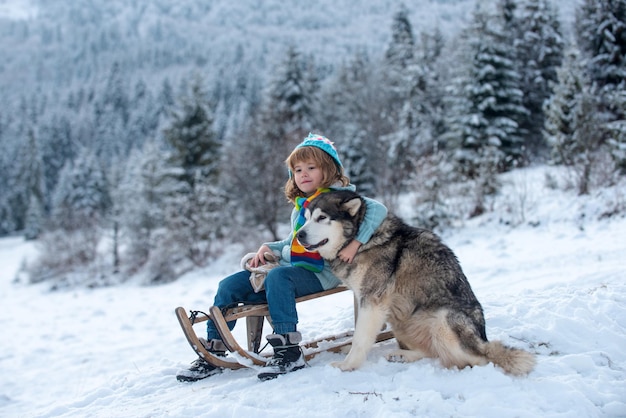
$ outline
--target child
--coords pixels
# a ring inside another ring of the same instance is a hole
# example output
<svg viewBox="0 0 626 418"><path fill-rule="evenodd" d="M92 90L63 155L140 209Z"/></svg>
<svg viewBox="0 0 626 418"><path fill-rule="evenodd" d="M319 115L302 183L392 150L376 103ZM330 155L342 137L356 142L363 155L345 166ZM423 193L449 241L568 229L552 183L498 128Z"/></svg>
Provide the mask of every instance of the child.
<svg viewBox="0 0 626 418"><path fill-rule="evenodd" d="M220 281L214 301L215 306L224 307L237 302L262 302L268 304L274 333L266 337L274 350L274 355L257 376L263 381L307 366L299 345L302 337L295 327L298 321L295 298L335 287L341 283L330 271L317 252L306 252L295 239L295 233L304 223L304 211L309 202L319 194L327 191L344 189L355 190L344 173L342 164L331 141L320 135L309 134L293 151L286 161L289 171L289 178L285 186L285 195L294 205L291 217L292 232L282 241L264 243L249 262L249 266L254 268L266 263L264 253L280 254L279 265L268 272L264 283L265 289L256 294L250 282L250 272L246 270L234 274ZM377 201L366 198L366 214L356 239L339 253L339 258L348 264L352 261L360 245L367 242L386 216L388 210ZM180 381L196 381L223 371L198 357L189 369L182 372L176 377ZM207 350L217 355L226 355L226 349L214 324L208 320L207 331ZM227 324L231 330L236 325L233 321Z"/></svg>

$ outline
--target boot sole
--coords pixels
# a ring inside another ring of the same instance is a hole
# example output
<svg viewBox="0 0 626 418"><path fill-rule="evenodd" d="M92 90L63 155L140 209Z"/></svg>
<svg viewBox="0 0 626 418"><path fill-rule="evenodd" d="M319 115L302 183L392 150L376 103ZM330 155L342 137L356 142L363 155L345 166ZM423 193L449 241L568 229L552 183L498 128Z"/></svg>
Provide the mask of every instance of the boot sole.
<svg viewBox="0 0 626 418"><path fill-rule="evenodd" d="M257 377L262 381L264 381L271 380L283 375L302 369L306 367L306 365L301 365L303 366L298 366L288 371L281 373L269 373L271 372L263 373L259 373Z"/></svg>

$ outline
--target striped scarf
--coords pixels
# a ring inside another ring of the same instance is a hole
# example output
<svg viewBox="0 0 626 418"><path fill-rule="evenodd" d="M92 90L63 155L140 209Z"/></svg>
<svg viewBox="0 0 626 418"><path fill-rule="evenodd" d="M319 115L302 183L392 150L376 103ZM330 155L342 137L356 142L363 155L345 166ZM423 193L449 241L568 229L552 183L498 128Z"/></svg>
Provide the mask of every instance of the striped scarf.
<svg viewBox="0 0 626 418"><path fill-rule="evenodd" d="M300 244L296 238L297 231L306 223L305 215L306 209L312 200L314 199L322 193L328 192L331 189L325 188L320 188L312 195L307 198L303 197L297 197L294 202L295 208L298 212L294 229L291 245L291 264L294 266L301 267L313 272L318 273L322 271L324 267L324 261L318 252L309 252Z"/></svg>

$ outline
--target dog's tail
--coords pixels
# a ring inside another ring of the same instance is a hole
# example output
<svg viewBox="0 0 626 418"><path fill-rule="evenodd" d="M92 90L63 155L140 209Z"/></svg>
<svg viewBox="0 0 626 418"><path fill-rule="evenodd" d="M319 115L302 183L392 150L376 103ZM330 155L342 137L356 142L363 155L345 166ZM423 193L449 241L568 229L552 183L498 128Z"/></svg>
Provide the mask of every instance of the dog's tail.
<svg viewBox="0 0 626 418"><path fill-rule="evenodd" d="M500 367L507 373L512 375L519 376L526 375L532 371L536 363L536 360L534 355L524 350L506 346L499 341L494 341L487 343L484 353L488 360Z"/></svg>

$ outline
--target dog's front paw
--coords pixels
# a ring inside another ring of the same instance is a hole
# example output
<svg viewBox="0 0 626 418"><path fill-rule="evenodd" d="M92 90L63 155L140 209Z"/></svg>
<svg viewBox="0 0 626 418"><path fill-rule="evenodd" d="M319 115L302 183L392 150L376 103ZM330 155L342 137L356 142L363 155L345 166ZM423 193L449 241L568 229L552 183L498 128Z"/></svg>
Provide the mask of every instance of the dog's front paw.
<svg viewBox="0 0 626 418"><path fill-rule="evenodd" d="M343 371L351 371L355 370L355 367L353 367L345 362L346 361L340 361L336 362L332 362L331 365L332 366L337 368Z"/></svg>

